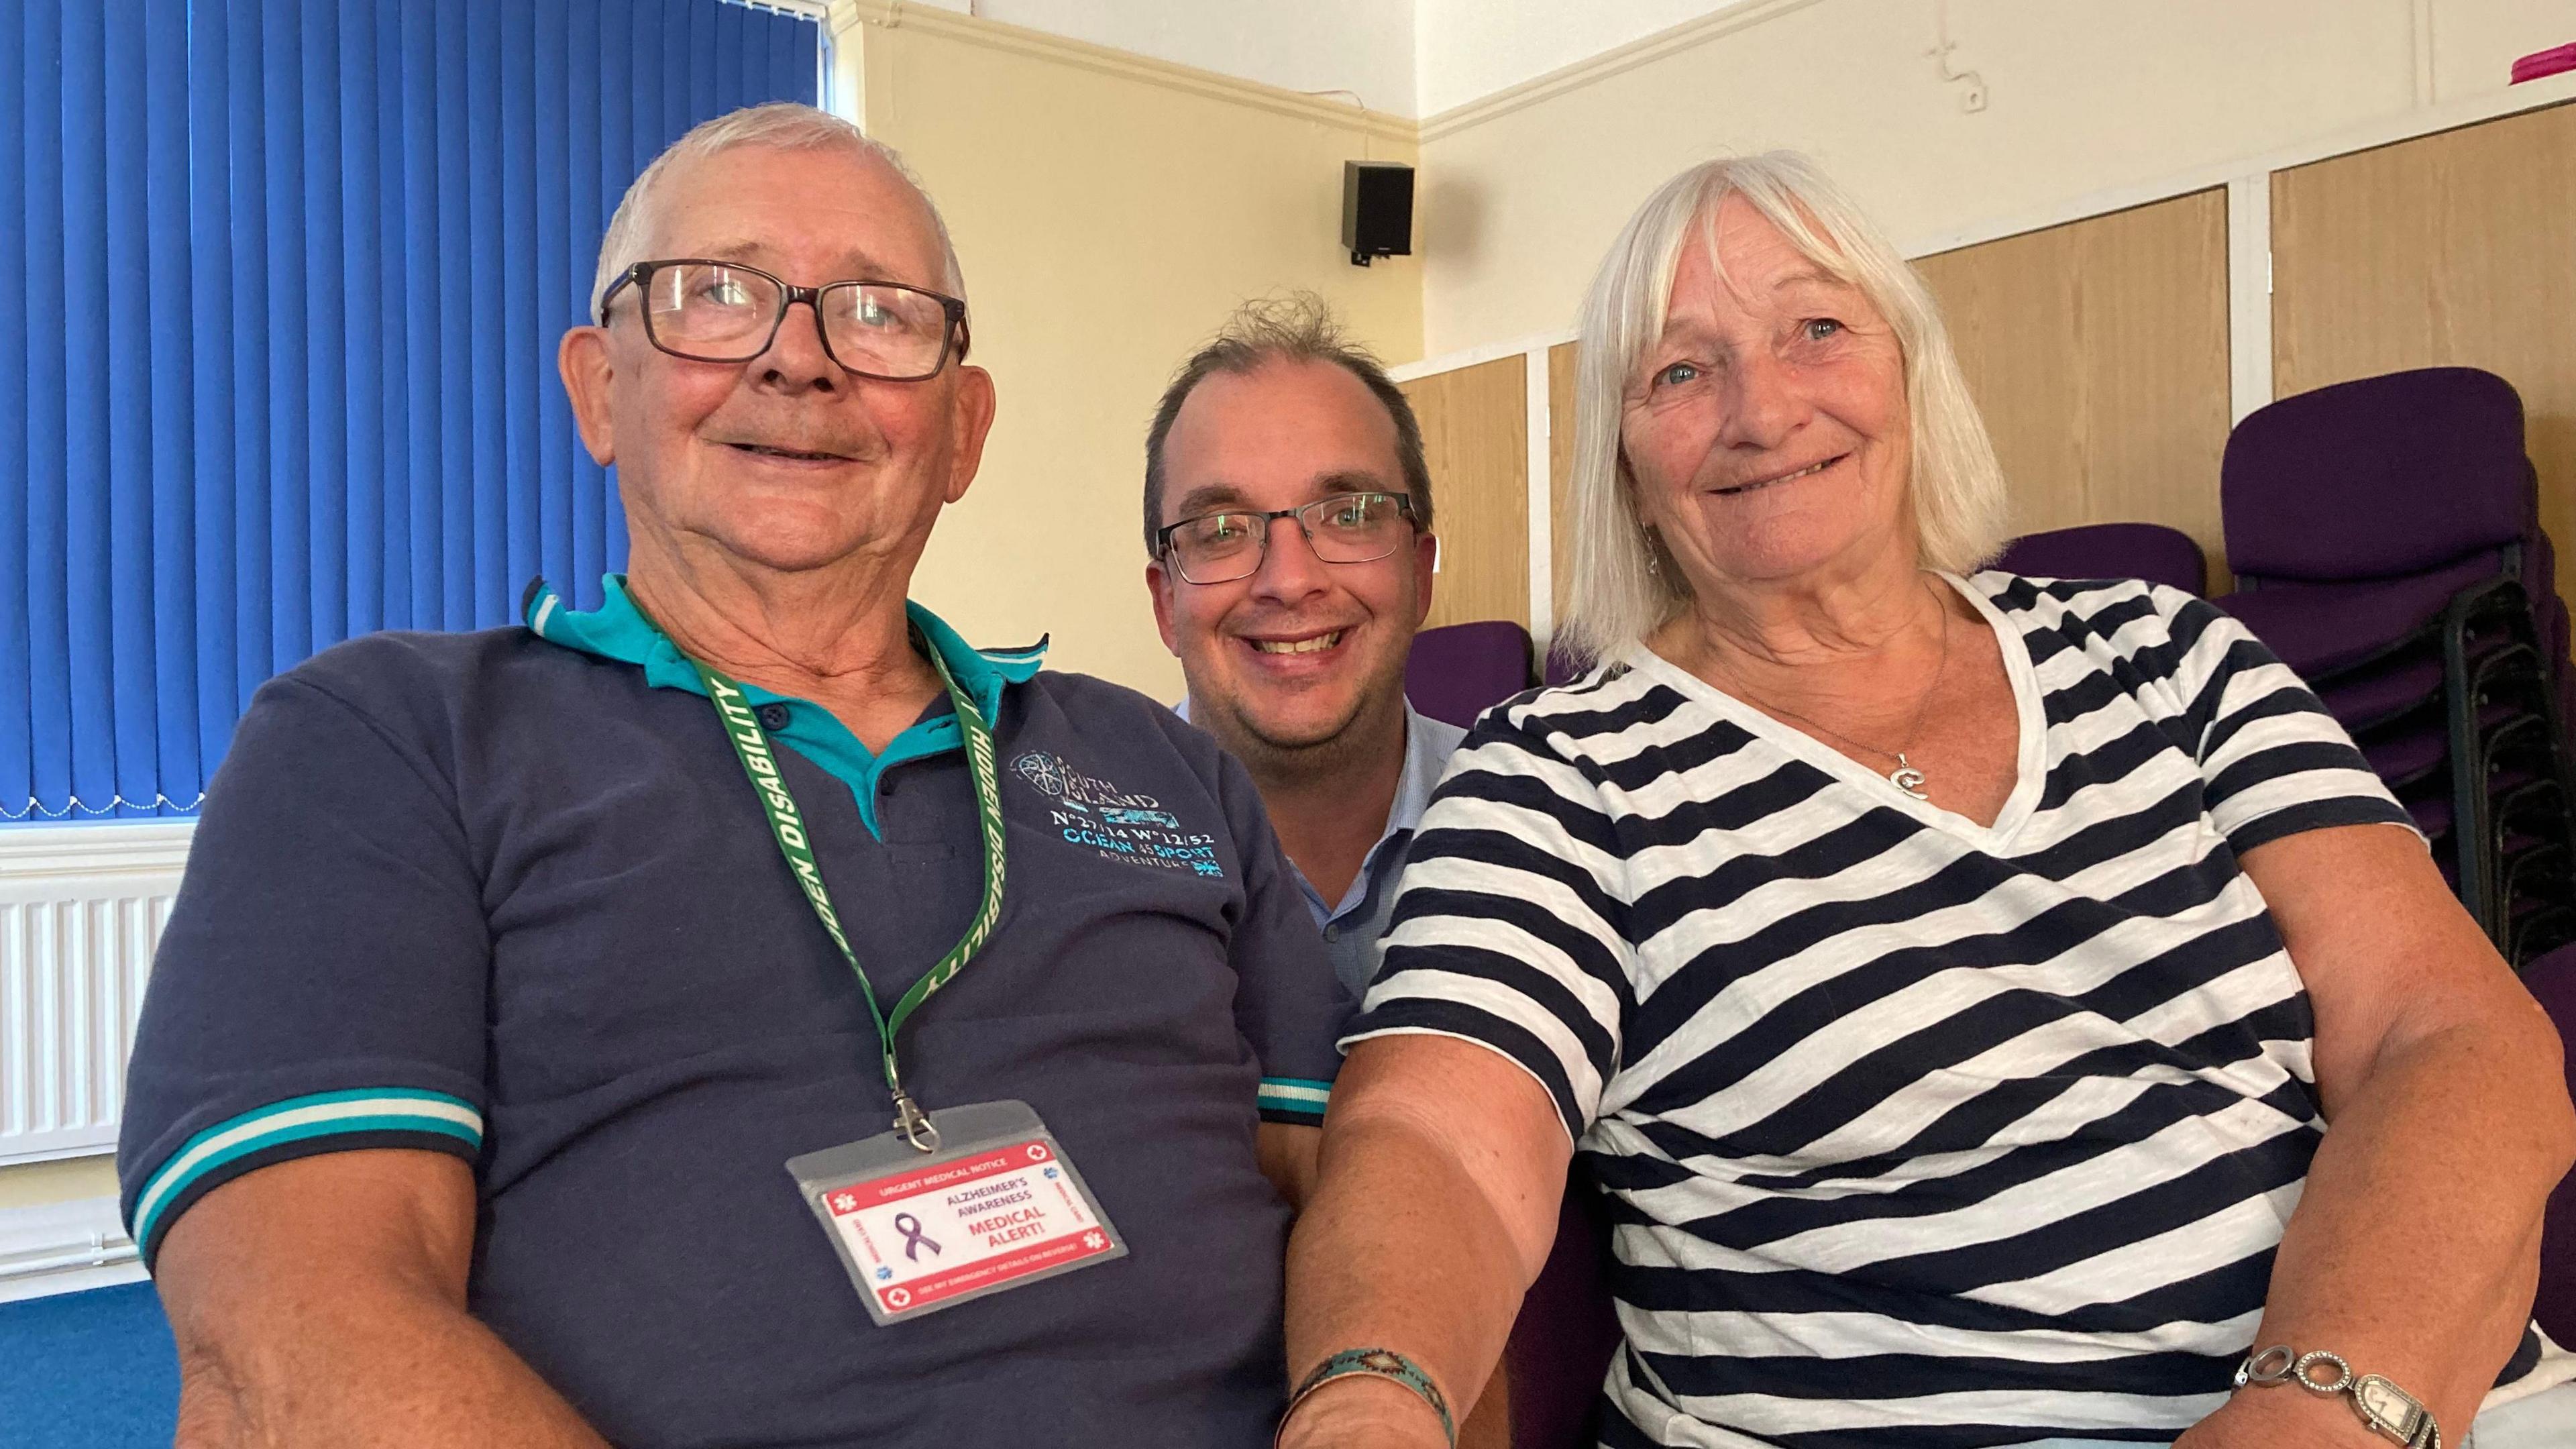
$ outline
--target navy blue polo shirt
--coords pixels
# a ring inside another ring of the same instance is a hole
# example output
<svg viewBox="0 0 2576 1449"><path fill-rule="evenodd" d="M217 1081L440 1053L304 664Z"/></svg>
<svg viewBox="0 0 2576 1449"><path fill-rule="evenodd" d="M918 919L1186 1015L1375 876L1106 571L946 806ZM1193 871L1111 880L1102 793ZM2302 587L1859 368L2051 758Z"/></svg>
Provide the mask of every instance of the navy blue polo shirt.
<svg viewBox="0 0 2576 1449"><path fill-rule="evenodd" d="M142 1011L119 1154L127 1219L149 1262L172 1224L206 1191L259 1166L313 1153L384 1145L450 1152L474 1164L480 1193L469 1307L608 1437L629 1446L915 1444L991 1438L1085 1445L1264 1444L1283 1398L1282 1259L1290 1214L1256 1166L1256 1121L1317 1122L1349 1010L1244 769L1149 698L1084 676L1039 671L1037 652L979 653L917 605L912 620L995 724L1008 840L1004 913L988 944L904 1029L906 1083L929 1108L1020 1098L1055 1131L1131 1247L1130 1257L886 1327L874 1325L783 1165L792 1156L886 1132L892 1114L869 1017L847 967L797 890L697 675L610 579L606 607L585 615L537 593L526 629L368 636L330 650L261 688L210 791ZM982 885L972 787L947 700L873 755L819 706L753 690L853 945L881 1000L892 1001L962 933Z"/></svg>

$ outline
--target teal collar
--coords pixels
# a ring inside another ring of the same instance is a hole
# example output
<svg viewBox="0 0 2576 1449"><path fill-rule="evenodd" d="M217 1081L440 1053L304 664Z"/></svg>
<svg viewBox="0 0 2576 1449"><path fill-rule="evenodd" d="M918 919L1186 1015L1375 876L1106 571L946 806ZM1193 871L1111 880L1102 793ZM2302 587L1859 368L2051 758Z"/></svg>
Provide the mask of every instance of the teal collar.
<svg viewBox="0 0 2576 1449"><path fill-rule="evenodd" d="M622 575L609 573L602 576L603 605L595 611L575 611L542 579L533 580L523 602L523 620L532 631L550 642L644 667L649 684L705 694L696 672L683 655L638 608L627 593ZM907 618L946 663L989 722L997 722L1004 687L1028 680L1042 668L1047 640L1016 650L978 650L924 605L907 600Z"/></svg>
<svg viewBox="0 0 2576 1449"><path fill-rule="evenodd" d="M603 605L594 611L572 611L542 578L531 582L521 609L526 626L548 642L643 668L647 684L706 696L704 685L692 664L632 601L619 574L603 575ZM746 695L756 705L790 705L787 724L768 731L850 786L869 830L880 835L875 804L882 773L894 765L961 747L962 736L952 713L920 720L895 738L881 754L872 754L829 711L805 701L745 684ZM907 618L940 657L988 722L998 730L1005 687L1027 681L1042 668L1046 640L1020 650L977 650L926 607L907 601Z"/></svg>

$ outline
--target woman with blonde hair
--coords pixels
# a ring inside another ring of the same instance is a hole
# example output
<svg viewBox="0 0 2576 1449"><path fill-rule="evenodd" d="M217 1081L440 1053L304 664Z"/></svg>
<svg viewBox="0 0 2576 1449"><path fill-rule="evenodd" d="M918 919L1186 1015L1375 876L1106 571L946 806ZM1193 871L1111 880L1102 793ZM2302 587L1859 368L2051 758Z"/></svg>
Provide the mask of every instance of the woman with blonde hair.
<svg viewBox="0 0 2576 1449"><path fill-rule="evenodd" d="M1602 1442L1618 1446L2364 1445L2374 1442L2570 1443L2576 1363L2530 1325L2542 1200L2576 1154L2555 1032L2445 888L2403 812L2305 687L2234 622L2195 597L2133 581L2050 581L1977 570L2002 537L2002 479L1924 286L1844 195L1799 157L1771 155L1697 166L1650 196L1610 250L1582 310L1570 639L1598 661L1587 678L1493 710L1469 737L1425 818L1326 1128L1320 1186L1290 1246L1288 1446L1432 1446L1483 1385L1550 1243L1567 1166L1605 1196L1622 1344L1603 1387Z"/></svg>

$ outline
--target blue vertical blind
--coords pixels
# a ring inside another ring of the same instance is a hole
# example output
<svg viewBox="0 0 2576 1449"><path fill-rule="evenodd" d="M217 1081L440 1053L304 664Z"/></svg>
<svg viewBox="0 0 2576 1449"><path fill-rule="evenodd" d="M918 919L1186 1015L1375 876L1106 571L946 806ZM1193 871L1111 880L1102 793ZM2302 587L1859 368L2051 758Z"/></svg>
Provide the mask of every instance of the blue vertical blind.
<svg viewBox="0 0 2576 1449"><path fill-rule="evenodd" d="M612 480L582 452L552 364L557 338L583 318L606 218L641 167L694 123L763 100L817 101L820 33L811 19L710 0L0 0L0 421L25 420L0 442L0 821L188 814L252 692L272 674L339 640L380 628L465 629L505 622L527 577L542 571L587 607L626 546Z"/></svg>

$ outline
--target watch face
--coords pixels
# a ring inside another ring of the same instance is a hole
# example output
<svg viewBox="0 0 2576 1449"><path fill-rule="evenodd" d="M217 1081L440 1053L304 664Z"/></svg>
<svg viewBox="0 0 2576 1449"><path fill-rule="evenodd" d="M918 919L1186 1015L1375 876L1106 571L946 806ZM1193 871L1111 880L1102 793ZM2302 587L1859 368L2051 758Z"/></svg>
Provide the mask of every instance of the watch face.
<svg viewBox="0 0 2576 1449"><path fill-rule="evenodd" d="M2366 1419L2403 1437L2411 1437L2426 1412L2417 1401L2390 1381L2376 1375L2367 1375L2357 1381L2351 1391L2353 1401Z"/></svg>

